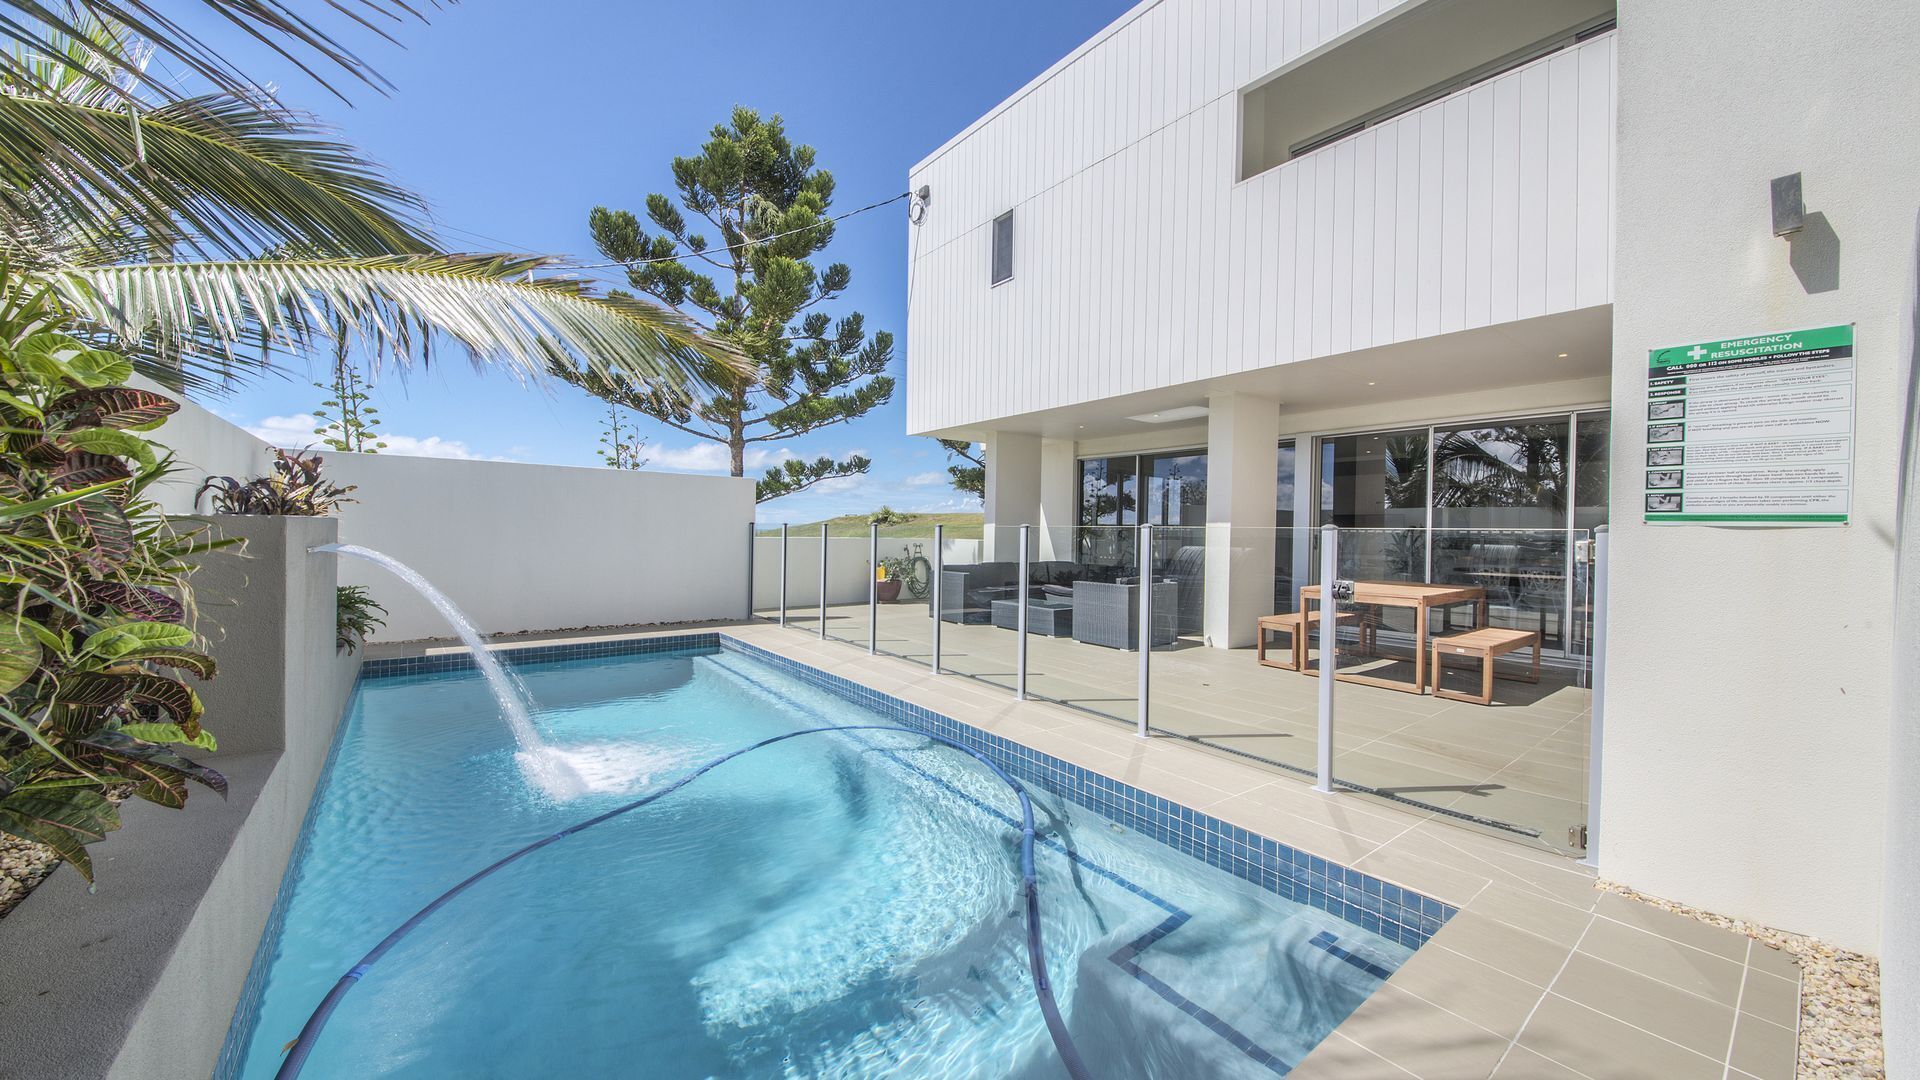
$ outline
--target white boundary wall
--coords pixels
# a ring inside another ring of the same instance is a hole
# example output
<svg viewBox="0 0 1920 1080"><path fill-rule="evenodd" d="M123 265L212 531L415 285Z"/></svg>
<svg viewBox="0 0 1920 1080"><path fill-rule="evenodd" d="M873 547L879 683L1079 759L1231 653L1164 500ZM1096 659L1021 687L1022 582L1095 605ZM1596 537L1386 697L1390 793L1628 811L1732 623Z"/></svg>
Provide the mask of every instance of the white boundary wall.
<svg viewBox="0 0 1920 1080"><path fill-rule="evenodd" d="M828 547L828 602L834 605L866 602L869 594L868 579L870 574L869 541L866 537L830 537ZM806 614L809 607L818 608L820 591L820 539L817 528L802 527L789 531L787 601L791 612ZM780 607L779 559L781 542L777 534L760 536L755 545L753 600L755 610L763 613ZM951 540L945 543L945 566L980 562L981 540ZM915 539L882 537L878 545L881 559L907 555ZM923 553L931 562L931 539L919 541Z"/></svg>
<svg viewBox="0 0 1920 1080"><path fill-rule="evenodd" d="M740 617L747 614L748 529L755 510L753 480L740 478L324 451L326 474L334 481L359 487L340 514L340 539L382 551L417 569L456 602L485 633ZM190 402L152 437L174 450L183 467L157 495L169 513L193 513L193 491L208 474L248 477L265 473L271 460L266 443ZM382 570L358 560L344 560L339 575L342 584L365 584L390 613L378 641L447 636L450 630L431 607Z"/></svg>

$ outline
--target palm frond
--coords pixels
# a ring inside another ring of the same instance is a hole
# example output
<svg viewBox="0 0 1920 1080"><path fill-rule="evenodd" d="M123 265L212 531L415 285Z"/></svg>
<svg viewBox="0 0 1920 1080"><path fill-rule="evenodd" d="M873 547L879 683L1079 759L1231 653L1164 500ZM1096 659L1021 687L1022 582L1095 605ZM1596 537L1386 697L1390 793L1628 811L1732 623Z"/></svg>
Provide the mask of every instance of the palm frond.
<svg viewBox="0 0 1920 1080"><path fill-rule="evenodd" d="M147 243L163 248L181 242L231 257L283 245L362 256L421 253L433 248L415 218L425 212L421 200L389 181L381 171L308 117L225 95L202 96L137 110L138 120L98 103L0 92L0 223L56 221L93 247L110 248L118 223L135 221Z"/></svg>
<svg viewBox="0 0 1920 1080"><path fill-rule="evenodd" d="M341 74L384 93L391 86L329 30L296 9L302 6L321 10L379 38L392 42L388 29L409 21L425 21L421 8L402 0L319 0L307 6L278 0L200 0L200 5L211 18L230 24L299 68L323 88L346 100L327 76ZM143 0L0 0L0 40L30 48L49 31L81 37L84 18L125 26L138 39L225 94L243 97L255 92L257 84L199 35L162 9L181 7ZM40 74L8 50L0 50L0 80L28 84ZM132 56L110 55L104 59L130 76L145 82L143 71ZM147 87L165 98L171 90L156 82L146 82ZM56 55L46 58L57 65L64 59Z"/></svg>
<svg viewBox="0 0 1920 1080"><path fill-rule="evenodd" d="M292 259L86 267L37 272L73 310L125 341L145 341L191 361L233 364L250 343L267 340L302 349L330 332L335 319L344 319L377 359L426 363L440 343L451 342L477 364L503 365L523 378L540 379L555 362L572 362L604 375L618 374L673 395L708 387L704 376L714 363L738 368L747 362L701 336L683 315L635 298L597 295L581 280L532 278L549 260L530 256L430 255L356 259ZM224 356L205 356L208 341L218 342Z"/></svg>

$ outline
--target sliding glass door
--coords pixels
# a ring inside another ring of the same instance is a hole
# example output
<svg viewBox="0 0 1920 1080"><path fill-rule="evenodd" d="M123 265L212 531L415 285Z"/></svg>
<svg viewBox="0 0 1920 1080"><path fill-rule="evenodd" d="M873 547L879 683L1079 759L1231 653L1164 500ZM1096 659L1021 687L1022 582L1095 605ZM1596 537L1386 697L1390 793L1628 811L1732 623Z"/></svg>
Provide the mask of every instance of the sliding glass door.
<svg viewBox="0 0 1920 1080"><path fill-rule="evenodd" d="M1096 526L1156 525L1150 564L1156 579L1175 581L1179 587L1179 633L1198 634L1202 630L1207 502L1207 455L1203 449L1081 459L1080 465L1079 558L1084 565L1103 567L1119 566L1138 556L1127 531Z"/></svg>
<svg viewBox="0 0 1920 1080"><path fill-rule="evenodd" d="M1487 589L1489 620L1494 624L1538 631L1547 650L1569 653L1584 641L1585 604L1576 595L1570 530L1589 530L1606 520L1608 412L1592 411L1521 419L1458 423L1320 438L1318 523L1342 526L1342 562L1359 579L1471 584ZM1387 615L1387 628L1410 631L1406 616ZM1470 614L1464 607L1450 615L1463 620Z"/></svg>

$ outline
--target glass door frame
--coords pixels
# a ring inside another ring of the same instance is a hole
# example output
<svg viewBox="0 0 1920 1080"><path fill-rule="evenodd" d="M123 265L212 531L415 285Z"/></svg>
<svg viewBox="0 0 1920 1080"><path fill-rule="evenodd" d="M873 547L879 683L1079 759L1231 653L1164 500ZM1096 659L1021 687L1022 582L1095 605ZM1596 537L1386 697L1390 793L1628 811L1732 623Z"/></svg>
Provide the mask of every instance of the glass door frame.
<svg viewBox="0 0 1920 1080"><path fill-rule="evenodd" d="M1467 425L1488 426L1564 419L1568 424L1567 504L1564 511L1564 526L1556 530L1568 537L1563 556L1564 577L1563 600L1567 628L1562 632L1562 648L1543 651L1543 658L1584 659L1584 654L1576 654L1571 646L1575 587L1574 519L1578 511L1577 495L1579 419L1584 414L1608 413L1611 433L1611 402L1602 402L1507 414L1500 413L1390 422L1374 427L1282 435L1276 446L1292 442L1296 448L1296 484L1300 484L1299 447L1311 445L1308 466L1311 476L1312 529L1324 524L1324 508L1318 496L1329 479L1325 474L1325 448L1327 440L1425 428L1427 440L1424 528L1427 540L1424 553L1424 577L1431 581L1433 564L1435 447L1435 432ZM1317 559L1309 571L1317 575ZM1581 641L1584 646L1589 636L1582 634Z"/></svg>

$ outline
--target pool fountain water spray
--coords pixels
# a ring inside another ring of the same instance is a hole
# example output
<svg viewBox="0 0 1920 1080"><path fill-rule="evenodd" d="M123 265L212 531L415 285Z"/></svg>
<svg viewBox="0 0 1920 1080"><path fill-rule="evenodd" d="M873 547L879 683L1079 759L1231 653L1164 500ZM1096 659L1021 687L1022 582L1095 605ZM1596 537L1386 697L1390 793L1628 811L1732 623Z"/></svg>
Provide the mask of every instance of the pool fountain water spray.
<svg viewBox="0 0 1920 1080"><path fill-rule="evenodd" d="M568 800L583 794L589 786L576 769L542 740L532 722L526 689L487 648L485 641L470 619L444 594L416 570L382 552L350 544L326 544L309 549L311 554L327 553L362 559L379 565L411 586L438 610L472 654L475 663L499 703L501 713L520 748L515 760L530 783L553 799Z"/></svg>

